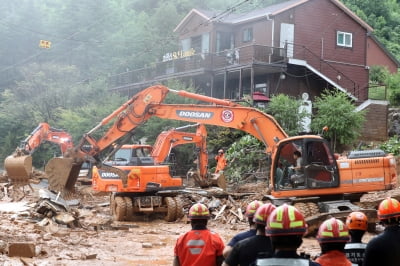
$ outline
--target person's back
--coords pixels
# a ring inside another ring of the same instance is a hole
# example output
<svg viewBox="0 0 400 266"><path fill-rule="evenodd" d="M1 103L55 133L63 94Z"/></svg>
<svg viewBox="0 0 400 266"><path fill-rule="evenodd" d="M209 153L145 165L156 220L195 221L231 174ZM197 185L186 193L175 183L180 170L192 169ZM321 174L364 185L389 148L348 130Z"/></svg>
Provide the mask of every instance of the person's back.
<svg viewBox="0 0 400 266"><path fill-rule="evenodd" d="M222 245L220 237L216 234L207 229L203 229L195 230L195 229L188 232L178 239L175 250L175 254L179 257L180 265L200 265L198 266L207 265L217 265L216 258L216 254L220 253L222 256Z"/></svg>
<svg viewBox="0 0 400 266"><path fill-rule="evenodd" d="M269 237L265 235L265 229L266 221L269 215L275 208L270 202L259 207L256 212L254 216L254 221L257 226L257 234L254 236L243 240L238 242L233 248L229 255L225 260L223 266L236 266L238 265L243 266L254 265L254 264L258 256L261 252L262 256L272 256L272 250L271 243Z"/></svg>
<svg viewBox="0 0 400 266"><path fill-rule="evenodd" d="M174 259L173 266L188 266L221 265L223 260L222 254L224 247L223 241L218 234L214 233L207 229L207 221L210 215L207 207L203 204L197 203L190 208L188 217L191 221L192 230L179 237L174 248Z"/></svg>
<svg viewBox="0 0 400 266"><path fill-rule="evenodd" d="M396 266L400 265L400 229L399 225L400 213L400 203L396 199L388 198L380 203L377 214L378 214L378 218L385 227L384 232L369 241L366 248L364 256L364 264L362 265L369 266L381 265L384 266Z"/></svg>
<svg viewBox="0 0 400 266"><path fill-rule="evenodd" d="M387 266L396 266L400 265L400 228L397 224L393 226L387 226L384 231L384 232L369 241L365 250L364 259L364 266L374 266L378 265Z"/></svg>
<svg viewBox="0 0 400 266"><path fill-rule="evenodd" d="M322 254L315 260L323 266L350 266L352 265L351 261L347 259L346 255L344 252L344 246L350 239L348 230L345 224L341 221L335 218L330 218L322 223L319 228L317 236L317 240L321 248Z"/></svg>
<svg viewBox="0 0 400 266"><path fill-rule="evenodd" d="M285 204L283 204L274 210L269 217L267 221L266 231L266 235L270 237L272 246L274 250L272 257L268 258L261 258L257 259L256 264L258 266L270 265L291 266L320 266L320 264L301 257L296 253L297 249L302 243L302 237L307 230L307 226L303 215L295 207Z"/></svg>
<svg viewBox="0 0 400 266"><path fill-rule="evenodd" d="M347 257L352 263L362 266L364 258L365 249L367 244L362 243L362 238L368 227L368 218L364 213L360 212L353 212L348 215L346 222L346 226L348 227L350 236L350 242L346 243L344 250Z"/></svg>
<svg viewBox="0 0 400 266"><path fill-rule="evenodd" d="M224 258L228 257L232 249L238 242L247 238L255 236L257 231L256 226L253 220L255 214L258 208L263 204L261 201L255 200L251 202L250 202L246 208L245 215L247 217L250 229L246 231L239 233L232 238L225 247L223 253Z"/></svg>

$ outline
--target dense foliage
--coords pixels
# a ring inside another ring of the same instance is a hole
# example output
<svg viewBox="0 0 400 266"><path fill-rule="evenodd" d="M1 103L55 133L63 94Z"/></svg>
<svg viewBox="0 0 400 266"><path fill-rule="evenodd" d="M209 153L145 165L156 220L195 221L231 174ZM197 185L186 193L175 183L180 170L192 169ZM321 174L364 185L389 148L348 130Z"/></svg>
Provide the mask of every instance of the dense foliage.
<svg viewBox="0 0 400 266"><path fill-rule="evenodd" d="M338 144L348 145L352 144L360 134L360 131L365 120L365 113L362 111L355 111L356 107L351 102L344 92L336 91L337 92L324 91L321 96L316 98L314 102L314 106L317 110L312 120L311 128L316 132L320 132L326 126L330 129L324 133L325 137L331 140L332 148L335 152Z"/></svg>
<svg viewBox="0 0 400 266"><path fill-rule="evenodd" d="M300 121L307 116L307 113L299 111L302 101L289 96L284 94L279 94L273 97L272 97L266 109L266 112L274 117L286 133L290 136L298 135L302 130L302 125Z"/></svg>

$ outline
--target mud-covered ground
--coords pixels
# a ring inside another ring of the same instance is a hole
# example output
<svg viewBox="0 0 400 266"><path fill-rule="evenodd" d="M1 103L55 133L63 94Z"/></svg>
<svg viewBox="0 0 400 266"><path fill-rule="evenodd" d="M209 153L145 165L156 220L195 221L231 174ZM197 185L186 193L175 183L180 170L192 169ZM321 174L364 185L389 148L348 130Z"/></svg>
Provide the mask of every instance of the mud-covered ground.
<svg viewBox="0 0 400 266"><path fill-rule="evenodd" d="M81 207L76 209L72 208L70 212L76 214L77 222L74 229L48 218L38 215L37 208L39 186L34 186L34 191L29 192L26 196L19 201L12 201L7 195L3 195L0 204L1 229L0 242L0 265L171 265L173 258L173 250L176 239L191 228L186 218L173 223L166 222L159 216L137 216L134 222L123 222L117 223L113 222L109 213L109 196L96 194L88 187L80 187L80 199ZM248 228L245 221L233 224L223 222L219 219L210 219L209 228L219 233L226 243L237 233ZM20 243L33 244L35 248L35 254L33 258L10 257L8 253L8 246L14 243ZM319 250L317 242L314 238L306 238L300 250L312 255L318 254ZM364 241L368 241L372 235L367 233Z"/></svg>

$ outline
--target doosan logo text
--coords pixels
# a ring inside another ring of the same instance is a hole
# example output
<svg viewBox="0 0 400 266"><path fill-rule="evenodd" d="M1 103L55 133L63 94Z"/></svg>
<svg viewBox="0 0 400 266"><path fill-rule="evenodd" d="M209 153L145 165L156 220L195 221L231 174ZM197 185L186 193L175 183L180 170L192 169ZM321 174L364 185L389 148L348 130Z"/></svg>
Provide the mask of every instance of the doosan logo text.
<svg viewBox="0 0 400 266"><path fill-rule="evenodd" d="M213 117L213 113L211 112L207 112L191 111L177 110L177 115L180 117L192 118L201 119L210 119Z"/></svg>

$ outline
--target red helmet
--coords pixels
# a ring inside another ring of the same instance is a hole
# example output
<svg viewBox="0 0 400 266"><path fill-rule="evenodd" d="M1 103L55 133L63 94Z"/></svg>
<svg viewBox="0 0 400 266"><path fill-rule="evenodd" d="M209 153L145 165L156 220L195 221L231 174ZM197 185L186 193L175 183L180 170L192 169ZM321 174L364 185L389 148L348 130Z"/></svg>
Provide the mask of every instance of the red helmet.
<svg viewBox="0 0 400 266"><path fill-rule="evenodd" d="M189 208L189 213L188 218L192 220L197 219L209 219L210 217L209 209L204 204L200 203L195 203L197 204L192 205L190 209Z"/></svg>
<svg viewBox="0 0 400 266"><path fill-rule="evenodd" d="M251 218L253 218L255 213L256 213L256 211L263 203L261 201L255 200L251 202L250 202L247 207L246 209L245 216Z"/></svg>
<svg viewBox="0 0 400 266"><path fill-rule="evenodd" d="M400 203L396 199L388 197L380 203L378 210L377 215L380 220L384 220L392 218L395 218L400 216Z"/></svg>
<svg viewBox="0 0 400 266"><path fill-rule="evenodd" d="M303 235L307 229L307 225L305 221L302 213L293 206L284 204L275 209L270 215L267 221L266 232L266 236L274 236L295 235Z"/></svg>
<svg viewBox="0 0 400 266"><path fill-rule="evenodd" d="M326 220L320 225L317 236L317 239L319 243L338 243L342 242L347 243L350 239L348 229L344 223L340 220L335 218L331 218L327 220Z"/></svg>
<svg viewBox="0 0 400 266"><path fill-rule="evenodd" d="M267 220L271 213L276 209L275 205L274 205L270 203L265 203L267 204L264 204L258 208L254 216L253 221L257 224L267 225L266 224Z"/></svg>
<svg viewBox="0 0 400 266"><path fill-rule="evenodd" d="M364 213L360 212L353 212L349 214L346 220L346 226L347 226L349 230L361 230L366 231L368 227L368 219L366 215Z"/></svg>

